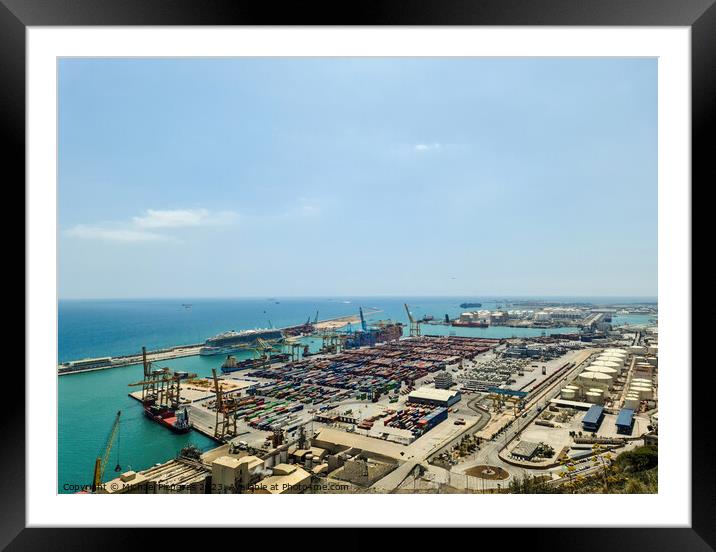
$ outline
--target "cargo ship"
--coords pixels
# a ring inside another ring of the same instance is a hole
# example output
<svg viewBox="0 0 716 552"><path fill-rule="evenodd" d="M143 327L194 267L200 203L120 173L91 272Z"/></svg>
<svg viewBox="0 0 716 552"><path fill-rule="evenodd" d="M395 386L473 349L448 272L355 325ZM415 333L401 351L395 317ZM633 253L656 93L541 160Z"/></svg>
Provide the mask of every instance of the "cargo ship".
<svg viewBox="0 0 716 552"><path fill-rule="evenodd" d="M458 327L473 327L484 328L489 327L489 323L482 321L478 321L462 322L458 320L451 321L451 326Z"/></svg>
<svg viewBox="0 0 716 552"><path fill-rule="evenodd" d="M186 407L176 409L171 407L152 404L144 407L145 415L152 420L169 429L175 433L181 434L189 432L191 428L188 411Z"/></svg>
<svg viewBox="0 0 716 552"><path fill-rule="evenodd" d="M469 302L459 304L460 308L474 308L472 307L478 308L482 306L482 304L478 302L473 303Z"/></svg>
<svg viewBox="0 0 716 552"><path fill-rule="evenodd" d="M268 341L275 341L283 338L282 330L277 329L255 329L238 332L234 331L223 332L206 340L204 346L200 348L199 354L203 356L221 354L227 354L241 348L246 348L256 345L258 338Z"/></svg>
<svg viewBox="0 0 716 552"><path fill-rule="evenodd" d="M145 416L175 433L188 433L191 428L188 409L180 405L181 391L181 380L195 378L196 374L184 372L173 372L167 368L152 368L152 364L147 359L146 348L142 346L143 380L133 383L129 383L129 387L142 387L141 400Z"/></svg>

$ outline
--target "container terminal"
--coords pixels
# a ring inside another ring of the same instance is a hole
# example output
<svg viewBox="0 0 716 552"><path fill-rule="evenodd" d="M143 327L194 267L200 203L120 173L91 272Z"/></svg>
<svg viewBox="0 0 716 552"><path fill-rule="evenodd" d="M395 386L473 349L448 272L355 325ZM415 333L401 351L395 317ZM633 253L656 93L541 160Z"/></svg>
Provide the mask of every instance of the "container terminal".
<svg viewBox="0 0 716 552"><path fill-rule="evenodd" d="M153 368L145 357L144 379L127 390L150 417L170 430L178 422L215 440L216 447L205 452L188 447L175 457L146 470L121 472L113 479L104 476L104 460L112 446L111 438L95 464L94 493L380 493L507 492L513 482L532 477L548 486L561 487L577 477L587 478L616 455L645 444L658 444L658 328L606 327L600 322L575 334L502 339L423 334L425 323L413 318L406 304L410 324L406 336L387 323L371 327L364 323L359 332L372 330L381 337L356 339L350 332L322 331L323 345L315 355L302 356L302 345L289 339L281 343L257 342L255 360L240 367L230 356L219 357L211 378Z"/></svg>

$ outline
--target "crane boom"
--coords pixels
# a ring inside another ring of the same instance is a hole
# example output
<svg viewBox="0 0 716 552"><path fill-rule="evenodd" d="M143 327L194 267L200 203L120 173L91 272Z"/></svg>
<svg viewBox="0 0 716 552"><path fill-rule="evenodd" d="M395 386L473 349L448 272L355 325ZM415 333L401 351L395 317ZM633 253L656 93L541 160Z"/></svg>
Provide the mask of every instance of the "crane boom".
<svg viewBox="0 0 716 552"><path fill-rule="evenodd" d="M217 411L221 409L222 403L222 393L219 384L215 368L212 368L212 372L215 390L216 398Z"/></svg>
<svg viewBox="0 0 716 552"><path fill-rule="evenodd" d="M404 305L409 320L411 324L414 323L414 320L410 311L406 302Z"/></svg>
<svg viewBox="0 0 716 552"><path fill-rule="evenodd" d="M92 492L96 492L98 487L101 485L105 468L108 461L115 437L117 437L119 430L119 426L121 411L118 411L106 442L95 461L95 465L92 484ZM122 470L121 469L118 463L116 471Z"/></svg>
<svg viewBox="0 0 716 552"><path fill-rule="evenodd" d="M362 309L362 307L359 307L360 318L361 322L361 327L364 332L366 332L368 331L367 326Z"/></svg>

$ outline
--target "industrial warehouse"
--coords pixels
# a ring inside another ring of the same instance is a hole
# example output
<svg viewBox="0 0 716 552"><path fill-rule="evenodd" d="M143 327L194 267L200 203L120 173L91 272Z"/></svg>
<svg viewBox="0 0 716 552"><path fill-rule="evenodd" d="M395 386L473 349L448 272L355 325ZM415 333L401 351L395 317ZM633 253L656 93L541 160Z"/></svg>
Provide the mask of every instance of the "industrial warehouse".
<svg viewBox="0 0 716 552"><path fill-rule="evenodd" d="M145 359L145 379L132 385L142 389L129 392L156 420L174 432L197 431L214 440L217 446L204 452L188 447L173 459L144 471L122 473L108 484L97 477L93 492L130 493L182 492L187 493L379 493L434 492L449 488L461 492L500 492L513 480L532 476L555 487L565 483L565 466L585 477L595 473L594 456L617 454L658 439L658 348L655 330L613 331L599 340L581 341L558 335L524 339L423 335L419 323L412 319L410 337L345 339L334 332L322 335L323 346L317 354L300 355L291 341L280 347L260 342L257 359L236 370L231 356L209 378L155 368Z"/></svg>

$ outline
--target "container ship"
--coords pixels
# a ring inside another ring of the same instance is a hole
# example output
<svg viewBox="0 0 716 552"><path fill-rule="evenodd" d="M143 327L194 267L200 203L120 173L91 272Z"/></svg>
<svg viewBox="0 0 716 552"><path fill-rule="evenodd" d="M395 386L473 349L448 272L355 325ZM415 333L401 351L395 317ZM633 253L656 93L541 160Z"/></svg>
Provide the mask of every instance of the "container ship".
<svg viewBox="0 0 716 552"><path fill-rule="evenodd" d="M200 348L199 354L203 356L221 354L228 354L240 348L246 348L254 346L259 338L268 341L275 341L283 338L282 330L276 329L255 329L253 330L245 330L240 332L230 331L219 334L206 340L204 346Z"/></svg>
<svg viewBox="0 0 716 552"><path fill-rule="evenodd" d="M189 415L186 407L178 409L167 406L163 406L153 404L145 406L144 411L146 416L154 421L176 433L181 434L189 432L191 428L189 421Z"/></svg>

